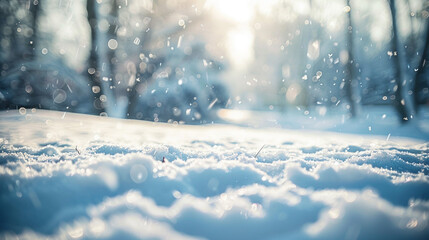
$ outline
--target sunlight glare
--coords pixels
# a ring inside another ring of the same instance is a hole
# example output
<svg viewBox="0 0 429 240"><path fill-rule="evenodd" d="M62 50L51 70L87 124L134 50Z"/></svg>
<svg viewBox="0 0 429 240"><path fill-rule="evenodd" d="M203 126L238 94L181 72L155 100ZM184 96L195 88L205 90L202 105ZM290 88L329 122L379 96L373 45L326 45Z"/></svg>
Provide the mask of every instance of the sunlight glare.
<svg viewBox="0 0 429 240"><path fill-rule="evenodd" d="M250 112L248 111L240 110L224 109L220 109L219 111L218 109L217 115L222 119L224 119L228 121L235 122L237 123L249 118L250 116Z"/></svg>
<svg viewBox="0 0 429 240"><path fill-rule="evenodd" d="M228 54L232 61L233 65L239 68L245 67L253 58L253 37L254 39L253 33L249 27L244 27L234 30L228 32L227 39L228 45L227 43Z"/></svg>
<svg viewBox="0 0 429 240"><path fill-rule="evenodd" d="M254 17L254 13L256 1L237 0L233 1L225 0L209 0L206 6L214 11L221 18L226 18L233 22L234 27L226 32L227 51L233 65L239 69L245 68L253 58L253 41L254 37L252 29L249 27L251 22Z"/></svg>
<svg viewBox="0 0 429 240"><path fill-rule="evenodd" d="M253 1L239 0L229 1L231 0L209 0L208 2L208 6L217 12L218 12L222 15L234 21L239 22L247 23L248 22L252 19L253 15L253 5L254 7Z"/></svg>

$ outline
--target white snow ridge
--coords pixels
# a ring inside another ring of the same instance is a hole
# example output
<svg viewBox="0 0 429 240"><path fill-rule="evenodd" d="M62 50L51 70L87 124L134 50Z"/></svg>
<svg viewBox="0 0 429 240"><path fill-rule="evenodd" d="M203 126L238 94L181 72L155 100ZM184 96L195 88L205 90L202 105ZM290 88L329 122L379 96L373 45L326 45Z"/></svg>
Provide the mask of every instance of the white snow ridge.
<svg viewBox="0 0 429 240"><path fill-rule="evenodd" d="M113 119L68 113L36 110L23 113L16 111L0 112L0 239L244 239L429 239L429 142L421 139L364 135L274 128L252 128L224 125L189 126L139 121Z"/></svg>

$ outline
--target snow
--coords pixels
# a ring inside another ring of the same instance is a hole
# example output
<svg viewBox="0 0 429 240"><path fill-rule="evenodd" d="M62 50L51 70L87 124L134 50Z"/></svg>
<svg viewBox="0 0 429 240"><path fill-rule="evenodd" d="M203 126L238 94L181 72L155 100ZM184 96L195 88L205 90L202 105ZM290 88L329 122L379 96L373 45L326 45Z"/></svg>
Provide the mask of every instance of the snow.
<svg viewBox="0 0 429 240"><path fill-rule="evenodd" d="M334 121L322 119L311 112L307 115L241 112L222 112L223 116L248 118L247 126L232 124L218 124L195 126L115 119L70 113L27 109L23 111L0 112L0 238L49 239L240 239L429 239L429 147L426 118L401 128L389 116L389 111L371 110L367 118L352 120L338 118Z"/></svg>

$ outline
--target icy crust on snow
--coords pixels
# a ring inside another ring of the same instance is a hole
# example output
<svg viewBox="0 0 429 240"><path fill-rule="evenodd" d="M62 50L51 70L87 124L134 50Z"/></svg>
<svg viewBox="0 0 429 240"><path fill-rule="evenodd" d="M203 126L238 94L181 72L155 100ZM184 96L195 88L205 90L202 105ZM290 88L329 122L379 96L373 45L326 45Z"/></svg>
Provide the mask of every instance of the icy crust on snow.
<svg viewBox="0 0 429 240"><path fill-rule="evenodd" d="M38 110L34 113L0 112L0 238L46 239L90 239L94 238L111 239L369 239L427 239L429 235L429 142L410 138L393 138L340 134L312 131L299 131L280 129L254 129L224 125L202 126L190 126L118 120L81 115Z"/></svg>

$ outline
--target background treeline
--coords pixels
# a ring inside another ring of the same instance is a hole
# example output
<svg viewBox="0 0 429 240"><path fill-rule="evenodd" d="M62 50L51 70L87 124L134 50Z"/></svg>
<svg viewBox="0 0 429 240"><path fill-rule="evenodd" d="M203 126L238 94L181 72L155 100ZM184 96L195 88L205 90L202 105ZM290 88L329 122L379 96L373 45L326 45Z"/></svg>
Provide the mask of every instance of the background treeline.
<svg viewBox="0 0 429 240"><path fill-rule="evenodd" d="M243 68L236 69L229 59L234 54L233 50L228 53L228 33L236 31L237 25L211 8L217 1L191 0L154 1L150 0L59 0L55 1L37 0L0 0L0 109L41 108L156 121L199 123L210 122L215 116L213 110L232 106L259 109L286 109L291 106L306 109L319 108L322 115L331 109L345 109L353 116L358 116L363 105L385 104L395 106L401 121L413 120L420 106L429 102L428 46L429 42L429 2L422 0L372 0L354 1L348 0L268 1L251 1L253 18L245 25L250 31L252 60Z"/></svg>
<svg viewBox="0 0 429 240"><path fill-rule="evenodd" d="M421 0L328 1L320 0L309 0L297 4L290 1L280 1L274 11L267 14L258 10L254 22L256 27L255 42L255 60L253 69L263 69L255 72L256 78L261 82L270 83L261 86L260 91L277 91L277 95L266 96L265 102L285 108L297 105L306 108L317 106L323 109L338 108L348 109L351 116L358 116L362 105L394 105L402 121L410 120L418 111L419 106L429 104L429 71L426 62L429 57L428 47L429 43L429 2Z"/></svg>
<svg viewBox="0 0 429 240"><path fill-rule="evenodd" d="M213 118L211 110L225 105L229 94L217 75L224 69L224 63L210 54L205 41L206 35L201 33L201 27L210 15L201 13L202 3L187 1L129 1L125 0L81 1L39 1L1 0L1 64L0 105L1 109L15 109L20 107L53 109L105 115L113 117L178 122L203 123Z"/></svg>

